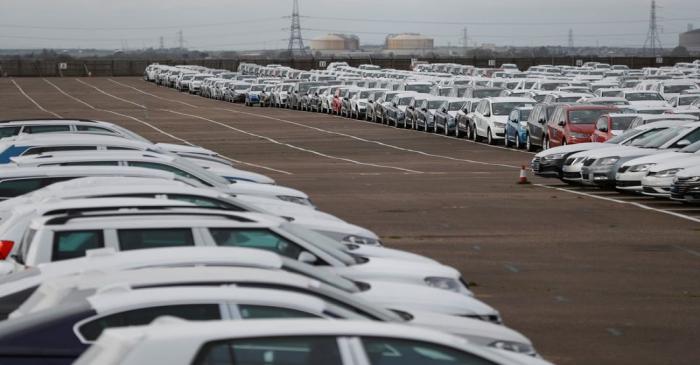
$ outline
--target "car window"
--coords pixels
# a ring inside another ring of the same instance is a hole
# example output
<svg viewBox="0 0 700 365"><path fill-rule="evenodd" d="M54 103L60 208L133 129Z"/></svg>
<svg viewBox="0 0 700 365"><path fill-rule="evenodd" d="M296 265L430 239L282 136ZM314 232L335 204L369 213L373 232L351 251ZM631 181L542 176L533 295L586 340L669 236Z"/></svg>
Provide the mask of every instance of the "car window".
<svg viewBox="0 0 700 365"><path fill-rule="evenodd" d="M194 242L192 230L188 228L186 229L129 229L117 231L119 242L120 250L123 251L139 249L144 249L164 247L189 246L194 246Z"/></svg>
<svg viewBox="0 0 700 365"><path fill-rule="evenodd" d="M242 319L276 319L299 318L321 318L320 316L313 314L289 308L255 305L238 305L239 311Z"/></svg>
<svg viewBox="0 0 700 365"><path fill-rule="evenodd" d="M596 125L596 129L599 130L601 130L601 128L606 129L608 124L607 119L607 117L602 117L597 121Z"/></svg>
<svg viewBox="0 0 700 365"><path fill-rule="evenodd" d="M182 176L190 179L199 180L198 178L178 168L163 164L157 163L148 162L132 161L128 161L129 166L139 167L160 170L170 172L180 176Z"/></svg>
<svg viewBox="0 0 700 365"><path fill-rule="evenodd" d="M57 261L70 259L85 256L85 251L92 249L96 249L104 247L103 230L83 230L81 231L58 231L54 233L54 239L52 257L52 261Z"/></svg>
<svg viewBox="0 0 700 365"><path fill-rule="evenodd" d="M21 127L17 126L18 127L4 127L0 128L0 138L10 137L18 135L20 131Z"/></svg>
<svg viewBox="0 0 700 365"><path fill-rule="evenodd" d="M396 339L380 338L370 338L366 337L361 340L368 357L370 365L496 365L491 361L487 360L475 355L462 351L438 345L417 341Z"/></svg>
<svg viewBox="0 0 700 365"><path fill-rule="evenodd" d="M28 178L5 180L0 181L0 199L3 199L15 197L34 191L54 183L73 179L76 177L53 177L51 178Z"/></svg>
<svg viewBox="0 0 700 365"><path fill-rule="evenodd" d="M22 155L23 156L54 152L63 151L78 151L93 150L97 150L97 146L52 146L50 147L32 147L26 150Z"/></svg>
<svg viewBox="0 0 700 365"><path fill-rule="evenodd" d="M271 231L266 229L248 229L226 228L210 228L210 232L216 243L220 246L246 247L271 251L290 258L297 259L302 251L302 248Z"/></svg>
<svg viewBox="0 0 700 365"><path fill-rule="evenodd" d="M188 305L176 305L141 308L113 314L92 320L85 323L79 327L78 331L83 338L88 341L95 341L106 328L143 325L147 325L160 316L172 316L188 320L200 321L207 320L218 320L222 318L219 304L192 304Z"/></svg>
<svg viewBox="0 0 700 365"><path fill-rule="evenodd" d="M240 339L212 342L204 345L195 359L193 365L237 365L241 364L250 365L343 365L336 337L332 336L304 337L297 337Z"/></svg>
<svg viewBox="0 0 700 365"><path fill-rule="evenodd" d="M680 146L679 147L678 142L682 141L688 141L690 145L700 140L700 128L696 128L696 129L685 136L683 137L677 142L672 146L669 148L673 148L686 147L684 146Z"/></svg>
<svg viewBox="0 0 700 365"><path fill-rule="evenodd" d="M176 194L167 194L168 199L182 201L191 203L201 207L214 208L222 209L232 211L247 211L235 205L222 201L210 198L203 197L190 195Z"/></svg>
<svg viewBox="0 0 700 365"><path fill-rule="evenodd" d="M79 162L73 162L61 163L60 166L116 166L120 165L118 161L81 161ZM47 164L45 165L41 165L44 166L53 165L51 164Z"/></svg>
<svg viewBox="0 0 700 365"><path fill-rule="evenodd" d="M70 131L70 127L67 125L33 125L29 126L24 126L22 133L33 134L45 133L58 132L66 132Z"/></svg>

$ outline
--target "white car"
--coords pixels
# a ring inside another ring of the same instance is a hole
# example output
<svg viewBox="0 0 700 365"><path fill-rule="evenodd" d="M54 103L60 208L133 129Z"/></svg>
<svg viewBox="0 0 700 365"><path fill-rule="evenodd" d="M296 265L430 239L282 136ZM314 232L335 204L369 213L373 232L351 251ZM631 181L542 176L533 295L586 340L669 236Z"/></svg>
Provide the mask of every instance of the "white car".
<svg viewBox="0 0 700 365"><path fill-rule="evenodd" d="M624 98L629 101L631 106L645 107L668 108L672 107L659 92L651 91L628 90L624 90L619 92L618 96Z"/></svg>
<svg viewBox="0 0 700 365"><path fill-rule="evenodd" d="M15 260L22 265L34 266L40 263L56 261L84 256L87 250L106 247L121 251L159 247L194 246L226 246L256 248L275 252L283 256L316 265L320 268L356 280L377 279L439 288L466 296L472 295L457 270L431 262L400 260L378 257L366 257L350 253L347 247L325 236L280 218L253 213L236 213L188 208L174 209L160 210L100 212L49 216L37 218L33 221L16 251Z"/></svg>
<svg viewBox="0 0 700 365"><path fill-rule="evenodd" d="M700 166L700 153L696 152L685 158L681 158L677 160L672 158L665 160L665 162L660 162L649 168L647 175L642 178L642 194L657 197L665 197L667 198L671 196L671 189L677 175L679 173L686 169L692 169Z"/></svg>
<svg viewBox="0 0 700 365"><path fill-rule="evenodd" d="M202 186L216 189L229 194L239 194L254 195L275 198L304 205L313 206L307 194L297 190L272 184L261 184L244 181L230 181L221 176L211 172L183 158L153 153L148 153L133 151L104 151L100 152L96 151L90 154L58 152L47 155L41 155L13 158L13 162L18 168L52 166L80 166L91 165L120 166L129 166L168 171L185 178L198 182Z"/></svg>
<svg viewBox="0 0 700 365"><path fill-rule="evenodd" d="M147 326L106 330L101 338L74 364L79 365L106 364L121 365L147 365L155 362L170 365L191 364L192 359L218 359L223 364L234 364L234 359L267 359L266 364L279 364L272 359L294 358L302 364L367 365L372 358L378 363L392 363L407 364L411 361L423 365L441 365L447 358L458 364L488 363L502 365L544 365L549 363L540 359L471 344L464 339L435 331L401 325L370 322L307 320L270 320L248 321L245 326L232 326L224 321L208 323L185 322L178 320L161 320Z"/></svg>
<svg viewBox="0 0 700 365"><path fill-rule="evenodd" d="M477 141L484 137L489 144L495 144L497 140L503 140L505 135L505 128L508 117L513 109L520 107L534 106L535 100L528 98L497 97L493 98L487 98L480 101L475 111L472 115L472 119L474 126L473 136Z"/></svg>
<svg viewBox="0 0 700 365"><path fill-rule="evenodd" d="M534 157L552 164L556 164L562 160L562 180L568 183L572 183L576 184L581 183L581 171L583 167L584 160L588 157L588 153L600 149L615 147L614 145L625 146L633 144L636 141L651 137L653 135L672 127L686 124L687 120L669 120L665 121L659 121L646 124L642 124L636 127L629 129L622 134L611 139L603 143L584 143L557 147L540 152Z"/></svg>

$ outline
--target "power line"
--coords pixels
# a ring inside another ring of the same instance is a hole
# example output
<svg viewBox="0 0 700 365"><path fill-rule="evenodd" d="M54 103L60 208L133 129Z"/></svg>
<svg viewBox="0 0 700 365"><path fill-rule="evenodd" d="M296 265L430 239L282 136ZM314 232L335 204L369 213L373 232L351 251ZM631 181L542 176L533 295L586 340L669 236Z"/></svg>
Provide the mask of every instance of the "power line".
<svg viewBox="0 0 700 365"><path fill-rule="evenodd" d="M607 24L618 24L645 23L649 19L639 20L611 20L589 21L553 21L549 22L545 21L528 22L516 21L485 21L481 22L463 21L455 22L440 20L415 20L393 19L374 19L356 18L334 17L308 16L304 18L323 20L358 22L387 23L401 23L424 24L462 25L495 25L499 26L506 25L519 25L526 26L549 25L584 25ZM688 21L697 20L697 18L667 18L663 21Z"/></svg>
<svg viewBox="0 0 700 365"><path fill-rule="evenodd" d="M188 25L184 24L177 25L157 26L118 27L83 27L61 26L44 26L15 24L0 24L0 28L36 29L45 30L69 30L92 31L109 31L122 30L127 31L132 30L136 31L141 30L178 29L201 28L236 25L242 24L256 23L275 20L279 21L285 17L275 17L273 18L265 18L237 21L230 22L212 23L192 24Z"/></svg>

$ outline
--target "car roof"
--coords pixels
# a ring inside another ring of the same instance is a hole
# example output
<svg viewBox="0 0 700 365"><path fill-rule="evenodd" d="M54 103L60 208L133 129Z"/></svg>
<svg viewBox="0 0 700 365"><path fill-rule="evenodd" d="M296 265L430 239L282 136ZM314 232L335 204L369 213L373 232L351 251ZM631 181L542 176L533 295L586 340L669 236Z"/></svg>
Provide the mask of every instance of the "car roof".
<svg viewBox="0 0 700 365"><path fill-rule="evenodd" d="M100 134L81 134L71 133L54 132L50 133L28 134L23 134L13 137L6 137L1 141L8 144L21 145L42 146L57 145L78 144L85 145L101 145L108 144L130 146L145 148L157 148L155 145L139 141L124 138L120 136Z"/></svg>
<svg viewBox="0 0 700 365"><path fill-rule="evenodd" d="M54 163L84 161L92 161L113 160L117 161L132 160L150 160L154 159L171 162L175 160L176 156L164 155L164 154L141 151L126 151L122 150L116 151L101 151L91 151L88 155L84 151L52 152L33 155L12 157L11 160L16 164L20 166L24 164L28 164L33 165L39 163Z"/></svg>
<svg viewBox="0 0 700 365"><path fill-rule="evenodd" d="M130 176L144 176L162 178L171 180L175 178L175 174L169 172L152 169L126 166L55 166L25 167L0 166L0 180L4 180L12 178L52 177L55 176L87 176L94 175L113 176L117 175Z"/></svg>
<svg viewBox="0 0 700 365"><path fill-rule="evenodd" d="M7 123L24 122L39 122L43 123L64 122L75 122L77 121L89 123L97 123L98 121L93 120L89 119L71 118L45 118L37 119L31 118L23 119L9 119L0 121L1 124Z"/></svg>
<svg viewBox="0 0 700 365"><path fill-rule="evenodd" d="M513 102L520 102L535 103L537 102L533 99L529 98L517 97L488 97L490 98L486 98L483 100L488 100L492 102L492 103Z"/></svg>
<svg viewBox="0 0 700 365"><path fill-rule="evenodd" d="M193 286L187 287L168 287L133 290L124 286L102 288L94 295L87 298L92 307L98 314L143 305L164 304L183 301L193 303L205 301L253 301L263 305L292 307L310 309L318 313L322 312L328 307L324 301L314 296L281 290L272 289L246 288L230 286L198 287Z"/></svg>

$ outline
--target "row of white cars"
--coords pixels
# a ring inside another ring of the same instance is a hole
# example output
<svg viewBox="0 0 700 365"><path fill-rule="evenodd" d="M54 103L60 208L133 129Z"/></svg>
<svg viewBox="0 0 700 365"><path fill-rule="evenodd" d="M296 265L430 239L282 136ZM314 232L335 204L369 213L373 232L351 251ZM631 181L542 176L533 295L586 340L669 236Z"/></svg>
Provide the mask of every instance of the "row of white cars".
<svg viewBox="0 0 700 365"><path fill-rule="evenodd" d="M375 233L317 209L308 194L278 184L267 176L237 168L216 152L195 146L155 143L111 122L79 119L40 119L0 121L0 271L0 352L4 364L193 364L427 364L546 364L527 337L505 326L498 311L475 297L460 272L427 257L385 247Z"/></svg>
<svg viewBox="0 0 700 365"><path fill-rule="evenodd" d="M595 186L692 203L700 202L700 133L694 123L700 116L700 61L673 66L635 70L623 66L592 62L579 67L543 65L521 72L511 64L498 69L481 69L469 66L445 64L421 64L413 71L383 69L370 65L353 67L341 62L332 63L324 70L303 71L277 65L241 64L236 72L208 69L197 66L149 66L144 78L166 85L158 80L171 78L176 86L178 79L189 75L204 75L201 96L236 94L223 100L259 105L329 113L402 127L445 134L535 151L542 149L533 159L531 167L540 176L559 178L570 184Z"/></svg>

